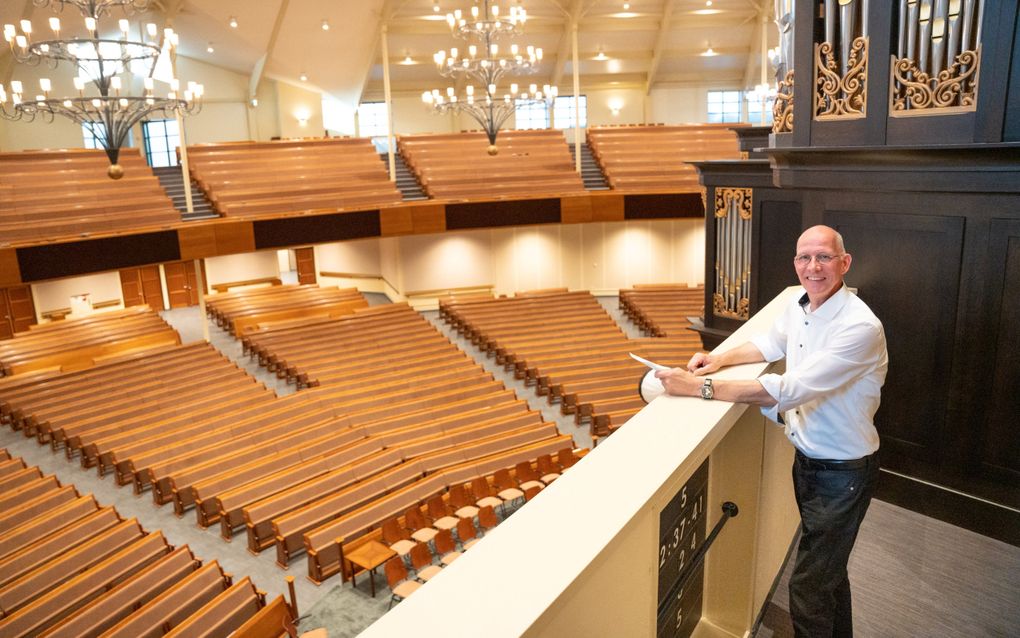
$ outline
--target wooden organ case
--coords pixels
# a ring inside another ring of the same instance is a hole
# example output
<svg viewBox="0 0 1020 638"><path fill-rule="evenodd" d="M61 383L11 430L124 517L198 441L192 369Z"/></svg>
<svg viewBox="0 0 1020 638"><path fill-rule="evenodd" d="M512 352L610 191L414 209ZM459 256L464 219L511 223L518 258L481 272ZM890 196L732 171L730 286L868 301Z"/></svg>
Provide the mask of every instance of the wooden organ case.
<svg viewBox="0 0 1020 638"><path fill-rule="evenodd" d="M878 497L1020 546L1020 298L1020 0L792 0L786 17L794 26L787 65L782 69L771 134L746 132L747 143L758 148L747 160L697 163L706 194L705 346L714 347L784 287L796 283L792 260L797 237L806 227L823 223L839 229L854 260L847 279L885 324L891 364L876 422L882 438L882 480Z"/></svg>

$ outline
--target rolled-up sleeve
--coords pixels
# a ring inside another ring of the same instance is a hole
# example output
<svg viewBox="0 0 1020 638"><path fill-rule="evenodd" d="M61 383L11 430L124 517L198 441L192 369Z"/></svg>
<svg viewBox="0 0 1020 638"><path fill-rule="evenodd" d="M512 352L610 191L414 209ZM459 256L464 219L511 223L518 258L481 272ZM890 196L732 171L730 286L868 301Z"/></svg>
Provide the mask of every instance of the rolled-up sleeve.
<svg viewBox="0 0 1020 638"><path fill-rule="evenodd" d="M751 343L760 351L767 362L773 362L782 359L786 354L787 335L784 329L786 320L785 316L780 316L773 324L767 333L757 335L751 338Z"/></svg>
<svg viewBox="0 0 1020 638"><path fill-rule="evenodd" d="M847 327L829 341L825 347L812 353L798 364L796 368L781 375L768 374L758 378L761 384L778 403L765 415L775 420L777 414L792 409L844 387L870 370L880 362L883 352L880 326L869 323L859 323Z"/></svg>

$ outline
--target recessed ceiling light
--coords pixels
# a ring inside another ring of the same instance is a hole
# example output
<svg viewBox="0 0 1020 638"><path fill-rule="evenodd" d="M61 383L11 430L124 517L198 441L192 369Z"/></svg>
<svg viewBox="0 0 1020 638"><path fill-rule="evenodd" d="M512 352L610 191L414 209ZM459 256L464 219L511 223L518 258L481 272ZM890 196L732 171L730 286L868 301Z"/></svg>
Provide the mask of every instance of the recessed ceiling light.
<svg viewBox="0 0 1020 638"><path fill-rule="evenodd" d="M235 16L230 16L228 22L229 26L232 28L237 28L238 26L238 22Z"/></svg>
<svg viewBox="0 0 1020 638"><path fill-rule="evenodd" d="M712 0L706 0L705 6L707 7L711 7L713 3Z"/></svg>
<svg viewBox="0 0 1020 638"><path fill-rule="evenodd" d="M435 0L433 4L433 12L440 12L440 7L438 1L439 0Z"/></svg>
<svg viewBox="0 0 1020 638"><path fill-rule="evenodd" d="M707 51L702 52L700 55L704 57L711 57L716 56L719 54L715 52L714 51L710 45L706 50Z"/></svg>
<svg viewBox="0 0 1020 638"><path fill-rule="evenodd" d="M630 3L628 2L624 2L623 4L623 8L625 11L630 9Z"/></svg>
<svg viewBox="0 0 1020 638"><path fill-rule="evenodd" d="M596 55L593 59L601 61L608 59L608 58L605 53L601 50L600 49Z"/></svg>
<svg viewBox="0 0 1020 638"><path fill-rule="evenodd" d="M698 9L690 12L695 15L713 15L723 13L723 11L718 9Z"/></svg>
<svg viewBox="0 0 1020 638"><path fill-rule="evenodd" d="M327 31L330 29L330 25L328 21L328 20L323 19L325 20L322 20L321 27L323 31Z"/></svg>
<svg viewBox="0 0 1020 638"><path fill-rule="evenodd" d="M215 50L212 42L209 42L207 48L207 52L210 53L214 53Z"/></svg>
<svg viewBox="0 0 1020 638"><path fill-rule="evenodd" d="M303 82L308 80L308 77L306 73L302 72L299 77L300 77L300 80L303 81Z"/></svg>

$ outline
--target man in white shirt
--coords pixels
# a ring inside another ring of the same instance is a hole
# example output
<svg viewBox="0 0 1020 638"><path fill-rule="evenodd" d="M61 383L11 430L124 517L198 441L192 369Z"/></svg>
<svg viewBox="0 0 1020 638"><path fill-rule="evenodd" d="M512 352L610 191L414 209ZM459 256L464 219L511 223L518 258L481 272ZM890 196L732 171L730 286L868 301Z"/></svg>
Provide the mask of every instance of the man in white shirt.
<svg viewBox="0 0 1020 638"><path fill-rule="evenodd" d="M849 292L842 281L852 262L839 233L826 226L814 226L803 233L798 241L794 265L805 294L789 306L767 333L731 350L716 354L696 353L685 370L679 368L656 373L668 393L759 405L766 416L784 425L786 434L797 450L793 470L794 488L802 520L798 553L790 585L790 609L796 637L852 636L851 593L846 567L860 524L868 508L878 474L879 438L873 422L889 362L882 324L862 300ZM785 374L766 374L755 380L715 380L706 376L726 366L761 361L774 361L786 357Z"/></svg>

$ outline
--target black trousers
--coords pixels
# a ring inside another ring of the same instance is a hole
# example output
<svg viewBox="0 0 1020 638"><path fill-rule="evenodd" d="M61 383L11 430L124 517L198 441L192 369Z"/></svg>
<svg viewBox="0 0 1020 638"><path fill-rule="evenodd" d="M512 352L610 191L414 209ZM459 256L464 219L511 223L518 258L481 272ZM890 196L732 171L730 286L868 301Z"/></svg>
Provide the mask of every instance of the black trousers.
<svg viewBox="0 0 1020 638"><path fill-rule="evenodd" d="M851 591L847 571L847 563L862 521L869 506L878 475L879 465L877 453L855 461L835 462L808 458L798 451L793 466L793 483L802 523L797 556L789 587L790 608L795 634L798 638L852 637Z"/></svg>

